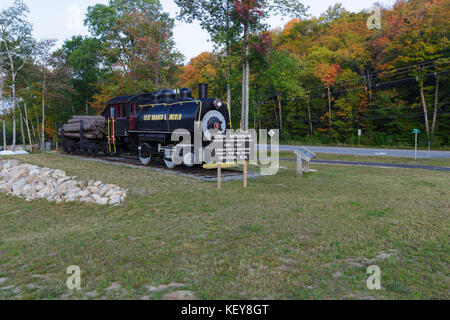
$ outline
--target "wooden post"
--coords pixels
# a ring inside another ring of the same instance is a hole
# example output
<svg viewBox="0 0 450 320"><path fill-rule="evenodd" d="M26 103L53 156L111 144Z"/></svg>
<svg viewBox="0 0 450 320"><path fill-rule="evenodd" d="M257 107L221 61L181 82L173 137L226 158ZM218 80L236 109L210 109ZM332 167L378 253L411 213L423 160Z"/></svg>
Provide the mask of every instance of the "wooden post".
<svg viewBox="0 0 450 320"><path fill-rule="evenodd" d="M244 164L243 179L243 185L245 189L247 186L247 162L248 161L244 160Z"/></svg>
<svg viewBox="0 0 450 320"><path fill-rule="evenodd" d="M217 165L217 188L220 189L221 189L221 165L220 161Z"/></svg>

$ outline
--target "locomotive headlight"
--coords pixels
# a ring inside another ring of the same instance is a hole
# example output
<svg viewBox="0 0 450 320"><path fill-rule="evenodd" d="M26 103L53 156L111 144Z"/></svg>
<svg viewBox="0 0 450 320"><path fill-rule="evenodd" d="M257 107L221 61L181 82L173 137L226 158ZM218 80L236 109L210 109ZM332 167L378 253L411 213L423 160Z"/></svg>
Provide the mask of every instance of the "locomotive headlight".
<svg viewBox="0 0 450 320"><path fill-rule="evenodd" d="M220 109L221 108L223 104L221 100L220 99L216 99L214 103L217 109Z"/></svg>

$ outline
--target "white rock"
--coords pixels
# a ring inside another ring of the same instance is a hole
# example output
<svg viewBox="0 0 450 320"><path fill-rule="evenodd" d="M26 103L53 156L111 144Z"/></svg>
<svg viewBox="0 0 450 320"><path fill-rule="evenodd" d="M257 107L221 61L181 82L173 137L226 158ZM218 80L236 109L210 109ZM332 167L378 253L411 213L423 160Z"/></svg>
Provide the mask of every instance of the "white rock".
<svg viewBox="0 0 450 320"><path fill-rule="evenodd" d="M77 200L83 202L92 203L96 203L100 205L117 205L121 203L125 200L127 190L122 189L118 186L111 184L104 184L100 181L89 180L89 182L83 181L78 181L76 177L67 176L65 172L59 169L41 168L37 166L28 164L24 164L16 160L10 160L4 161L0 160L0 192L11 194L25 198L28 201L41 198L59 203L63 201L69 202Z"/></svg>
<svg viewBox="0 0 450 320"><path fill-rule="evenodd" d="M110 205L117 205L121 203L121 198L119 197L113 197L109 202Z"/></svg>
<svg viewBox="0 0 450 320"><path fill-rule="evenodd" d="M97 200L96 199L96 203L100 205L104 205L108 204L108 199L106 198L101 198Z"/></svg>

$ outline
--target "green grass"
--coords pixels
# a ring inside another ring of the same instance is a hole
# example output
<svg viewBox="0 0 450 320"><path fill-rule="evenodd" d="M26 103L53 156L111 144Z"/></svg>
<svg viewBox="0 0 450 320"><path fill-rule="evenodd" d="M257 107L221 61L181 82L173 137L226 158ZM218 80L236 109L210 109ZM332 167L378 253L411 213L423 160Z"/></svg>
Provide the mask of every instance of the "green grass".
<svg viewBox="0 0 450 320"><path fill-rule="evenodd" d="M171 290L189 290L201 299L349 299L365 298L386 299L449 299L449 224L450 174L443 172L321 165L311 165L319 172L307 174L301 180L295 177L295 163L284 162L278 175L249 180L249 187L244 189L239 181L223 182L220 192L214 184L159 172L78 160L53 154L15 157L29 163L65 170L69 174L87 180L93 179L116 184L130 190L125 205L113 208L81 203L54 204L43 201L27 201L0 193L0 277L9 278L2 286L13 286L20 289L20 294L0 289L0 299L60 299L66 297L67 266L78 265L82 271L82 291L67 297L75 299L86 299L86 293L95 290L100 298L140 299L143 295L157 300ZM380 265L382 275L380 291L368 290L366 286L368 264ZM186 284L183 288L149 293L144 287L175 282ZM105 289L116 281L126 291L110 292ZM380 254L394 252L387 259L378 258ZM27 288L29 284L42 286L38 288Z"/></svg>

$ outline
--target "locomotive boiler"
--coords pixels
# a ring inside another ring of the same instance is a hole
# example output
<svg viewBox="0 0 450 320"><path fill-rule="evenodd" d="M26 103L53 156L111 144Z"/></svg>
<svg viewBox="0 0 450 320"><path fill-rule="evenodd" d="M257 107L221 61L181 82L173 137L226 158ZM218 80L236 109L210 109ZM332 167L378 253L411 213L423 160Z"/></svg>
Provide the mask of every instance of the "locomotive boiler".
<svg viewBox="0 0 450 320"><path fill-rule="evenodd" d="M208 86L200 83L199 88L198 99L193 99L191 90L186 88L180 90L178 94L171 90L143 94L131 96L122 96L110 100L102 113L106 127L104 137L93 136L85 133L83 126L85 121L90 123L91 119L79 117L79 135L70 134L64 131L65 126L59 130L63 149L69 153L81 153L96 156L100 153L111 155L132 154L138 157L143 165L149 165L154 157L161 157L169 170L174 168L178 162L174 160L177 156L185 166L191 166L203 162L203 152L211 140L211 131L223 133L232 126L229 106L217 98L208 97ZM172 141L173 133L180 128L191 135L191 142L180 145L179 140ZM194 132L201 132L202 138L201 150L194 151Z"/></svg>

